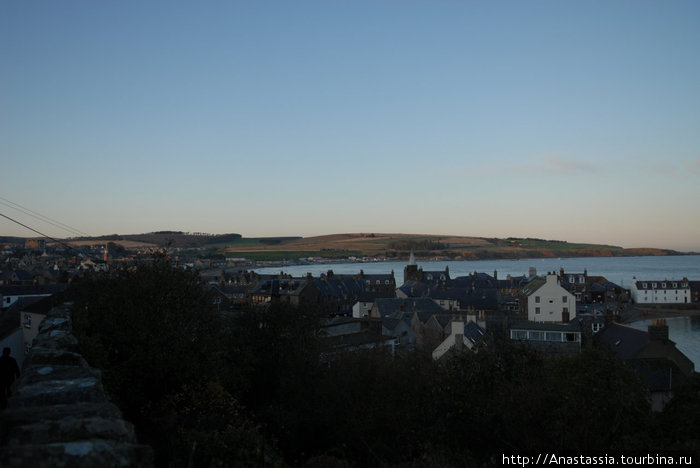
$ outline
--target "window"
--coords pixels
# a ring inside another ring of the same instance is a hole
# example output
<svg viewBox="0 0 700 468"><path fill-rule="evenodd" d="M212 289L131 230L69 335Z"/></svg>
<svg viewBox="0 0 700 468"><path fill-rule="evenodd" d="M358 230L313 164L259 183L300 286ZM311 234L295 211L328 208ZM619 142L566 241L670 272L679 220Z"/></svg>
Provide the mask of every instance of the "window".
<svg viewBox="0 0 700 468"><path fill-rule="evenodd" d="M562 336L561 332L546 332L546 341L553 341L558 342L562 341Z"/></svg>
<svg viewBox="0 0 700 468"><path fill-rule="evenodd" d="M583 284L584 282L585 284L585 278L582 276L580 276L579 279L579 283Z"/></svg>
<svg viewBox="0 0 700 468"><path fill-rule="evenodd" d="M527 331L521 330L511 330L511 337L512 339L525 340L527 339Z"/></svg>
<svg viewBox="0 0 700 468"><path fill-rule="evenodd" d="M643 283L642 285L643 289L647 289L648 286L647 283Z"/></svg>
<svg viewBox="0 0 700 468"><path fill-rule="evenodd" d="M530 331L529 334L529 339L531 340L540 341L544 341L544 332L540 331Z"/></svg>
<svg viewBox="0 0 700 468"><path fill-rule="evenodd" d="M550 310L549 315L553 315L554 313L555 312L551 311Z"/></svg>
<svg viewBox="0 0 700 468"><path fill-rule="evenodd" d="M541 310L540 307L536 307L535 310L535 314L540 314Z"/></svg>
<svg viewBox="0 0 700 468"><path fill-rule="evenodd" d="M578 335L574 333L565 333L565 338L567 342L579 342Z"/></svg>
<svg viewBox="0 0 700 468"><path fill-rule="evenodd" d="M571 283L575 283L575 278L572 276L569 277L569 282Z"/></svg>
<svg viewBox="0 0 700 468"><path fill-rule="evenodd" d="M540 303L540 296L536 296L535 298L535 302L538 303Z"/></svg>
<svg viewBox="0 0 700 468"><path fill-rule="evenodd" d="M568 297L566 296L562 296L562 301L563 303L567 303L568 299Z"/></svg>
<svg viewBox="0 0 700 468"><path fill-rule="evenodd" d="M662 283L662 288L666 288L666 283Z"/></svg>
<svg viewBox="0 0 700 468"><path fill-rule="evenodd" d="M673 286L674 289L677 288L677 282L676 284L674 281Z"/></svg>

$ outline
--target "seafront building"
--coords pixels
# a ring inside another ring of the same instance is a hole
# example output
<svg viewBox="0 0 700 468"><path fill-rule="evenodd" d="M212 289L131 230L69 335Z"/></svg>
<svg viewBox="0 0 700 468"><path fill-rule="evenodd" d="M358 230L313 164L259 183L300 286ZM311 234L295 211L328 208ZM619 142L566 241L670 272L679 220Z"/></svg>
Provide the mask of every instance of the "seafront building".
<svg viewBox="0 0 700 468"><path fill-rule="evenodd" d="M691 302L691 291L688 279L684 278L681 280L637 280L635 276L632 284L631 293L632 300L636 303L643 304L682 304Z"/></svg>

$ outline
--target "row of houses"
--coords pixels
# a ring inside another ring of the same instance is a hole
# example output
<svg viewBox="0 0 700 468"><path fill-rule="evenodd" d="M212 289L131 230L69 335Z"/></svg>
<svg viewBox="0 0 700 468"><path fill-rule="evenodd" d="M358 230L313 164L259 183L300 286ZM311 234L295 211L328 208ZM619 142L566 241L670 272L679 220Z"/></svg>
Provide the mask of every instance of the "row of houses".
<svg viewBox="0 0 700 468"><path fill-rule="evenodd" d="M419 267L412 255L404 270L403 282L398 286L395 273L341 275L330 270L318 276L293 277L282 272L275 275L262 275L245 270L223 271L219 274L205 277L211 301L222 312L234 312L245 304L260 307L279 302L300 306L314 306L325 319L319 324L319 332L328 346L325 358L330 359L335 352L381 346L395 353L425 351L438 360L461 349L478 350L492 335L498 334L547 352L578 352L586 341L604 337L615 346L611 336L625 332L615 321L620 310L632 301L653 303L653 296L660 302L693 302L692 288L698 285L686 279L675 281L636 281L631 292L599 276L561 271L538 275L534 268L523 276L499 278L497 270L490 274L479 272L452 278L449 270L426 271ZM31 328L41 322L41 312L29 308L63 289L67 285L40 285L14 270L11 275L4 273L8 284L0 285L0 339L12 341L13 354L20 356L31 346ZM676 367L683 370L672 380L677 384L688 367L687 363Z"/></svg>

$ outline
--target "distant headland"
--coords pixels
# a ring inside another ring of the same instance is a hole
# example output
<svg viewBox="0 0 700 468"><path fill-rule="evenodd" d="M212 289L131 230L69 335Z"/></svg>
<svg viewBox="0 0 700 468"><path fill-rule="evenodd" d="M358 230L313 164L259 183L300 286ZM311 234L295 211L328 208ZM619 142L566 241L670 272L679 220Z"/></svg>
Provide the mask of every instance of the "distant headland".
<svg viewBox="0 0 700 468"><path fill-rule="evenodd" d="M76 246L84 246L100 244L117 246L120 250L168 248L202 257L217 257L238 258L254 261L298 260L307 258L358 261L369 259L393 260L407 258L411 251L419 259L444 260L470 260L573 257L611 257L689 255L698 254L658 248L624 248L617 246L597 244L575 243L559 240L549 240L537 238L494 238L461 236L384 233L357 233L337 234L309 237L292 236L284 237L263 237L247 238L235 233L222 234L193 233L178 231L159 231L150 233L62 239L60 243ZM16 237L0 237L2 243L25 243L27 239ZM58 244L58 240L46 239L46 245Z"/></svg>

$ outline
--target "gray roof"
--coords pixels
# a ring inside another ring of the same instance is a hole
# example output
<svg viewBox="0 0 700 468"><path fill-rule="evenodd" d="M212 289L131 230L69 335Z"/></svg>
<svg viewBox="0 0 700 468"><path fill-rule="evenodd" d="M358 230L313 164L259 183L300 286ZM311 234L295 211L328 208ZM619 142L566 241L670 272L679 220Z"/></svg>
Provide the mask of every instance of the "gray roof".
<svg viewBox="0 0 700 468"><path fill-rule="evenodd" d="M636 357L639 353L649 342L648 332L625 325L614 323L597 333L595 337L596 342L604 344L614 351L617 356L623 359L631 359Z"/></svg>
<svg viewBox="0 0 700 468"><path fill-rule="evenodd" d="M402 313L424 312L432 314L445 312L446 311L431 299L427 298L402 298L390 299L380 298L375 301L375 305L381 317L395 317Z"/></svg>
<svg viewBox="0 0 700 468"><path fill-rule="evenodd" d="M522 287L520 291L523 295L527 296L531 295L539 289L545 284L546 284L546 280L541 278L536 278L528 283Z"/></svg>
<svg viewBox="0 0 700 468"><path fill-rule="evenodd" d="M480 341L483 340L486 334L484 330L479 325L472 321L471 321L464 325L464 337L470 341L474 344L476 344Z"/></svg>

